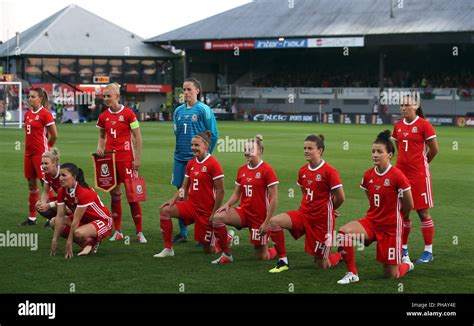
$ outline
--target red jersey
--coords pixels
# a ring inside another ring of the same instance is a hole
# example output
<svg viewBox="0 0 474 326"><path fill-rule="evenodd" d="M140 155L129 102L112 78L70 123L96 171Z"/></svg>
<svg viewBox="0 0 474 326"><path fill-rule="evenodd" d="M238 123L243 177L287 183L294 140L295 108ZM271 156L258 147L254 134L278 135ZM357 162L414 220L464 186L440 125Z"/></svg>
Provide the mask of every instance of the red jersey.
<svg viewBox="0 0 474 326"><path fill-rule="evenodd" d="M398 148L398 155L396 165L408 178L425 177L430 177L429 165L427 157L427 151L426 142L431 139L436 137L434 129L430 123L421 117L417 116L415 120L410 123L406 123L405 119L401 120L395 124L392 136L397 140Z"/></svg>
<svg viewBox="0 0 474 326"><path fill-rule="evenodd" d="M279 183L279 182L272 167L268 164L262 161L255 167L253 168L247 164L239 168L235 184L241 188L240 206L247 216L248 216L258 223L263 223L266 217L270 198L268 192L268 188Z"/></svg>
<svg viewBox="0 0 474 326"><path fill-rule="evenodd" d="M87 207L87 208L81 220L84 223L89 223L95 220L100 220L107 224L110 218L111 220L111 215L108 210L102 202L96 192L91 188L82 187L79 183L76 183L75 189L69 190L65 187L60 187L58 191L57 205L65 204L73 211L75 211L76 207Z"/></svg>
<svg viewBox="0 0 474 326"><path fill-rule="evenodd" d="M299 210L306 214L310 215L312 220L319 220L326 221L329 217L334 218L334 211L331 196L331 191L343 186L339 175L336 169L323 160L314 170L307 164L299 169L297 185L304 189L304 193Z"/></svg>
<svg viewBox="0 0 474 326"><path fill-rule="evenodd" d="M115 150L115 158L117 162L124 161L133 161L135 157L132 139L132 129L138 128L139 126L135 113L129 108L122 105L121 109L115 113L109 108L100 114L97 123L97 128L105 129L106 133L106 142L105 151L111 151Z"/></svg>
<svg viewBox="0 0 474 326"><path fill-rule="evenodd" d="M49 135L47 129L47 127L55 123L54 119L51 113L45 108L41 107L35 112L30 109L25 113L24 120L26 137L25 144L25 155L41 155L50 149L50 146L48 144L48 139Z"/></svg>
<svg viewBox="0 0 474 326"><path fill-rule="evenodd" d="M215 201L214 185L213 184L214 180L224 177L223 171L219 163L212 155L208 154L206 158L199 162L197 158L194 158L188 161L186 168L185 177L189 177L189 190L188 194L189 200L191 200L198 213L205 216L210 216L214 207Z"/></svg>
<svg viewBox="0 0 474 326"><path fill-rule="evenodd" d="M47 173L43 173L43 178L42 178L45 183L49 185L49 187L53 189L55 193L58 193L59 188L61 187L60 182L59 174L60 170L60 168L58 165L58 171L55 177Z"/></svg>
<svg viewBox="0 0 474 326"><path fill-rule="evenodd" d="M384 173L378 173L375 167L365 172L361 183L360 187L368 192L370 207L365 217L382 229L392 229L397 227L397 223L402 223L401 202L399 195L403 192L411 189L409 181L403 173L397 168L390 165Z"/></svg>

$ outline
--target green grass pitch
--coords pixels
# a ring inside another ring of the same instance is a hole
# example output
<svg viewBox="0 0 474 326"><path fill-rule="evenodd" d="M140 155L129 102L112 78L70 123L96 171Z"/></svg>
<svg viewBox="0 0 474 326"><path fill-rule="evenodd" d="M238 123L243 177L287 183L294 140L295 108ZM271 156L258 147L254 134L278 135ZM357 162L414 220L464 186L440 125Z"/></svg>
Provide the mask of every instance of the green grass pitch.
<svg viewBox="0 0 474 326"><path fill-rule="evenodd" d="M0 129L0 233L38 233L39 244L36 252L26 248L0 247L0 293L130 293L268 293L400 293L472 293L474 289L473 235L474 130L450 127L436 127L441 152L431 165L435 206L431 211L435 223L434 262L425 265L415 264L415 270L400 280L387 280L382 277L382 267L375 259L375 244L362 251L355 251L361 281L344 287L335 283L346 273L342 263L332 270L315 270L310 256L304 253L304 239L296 241L285 231L286 240L291 270L280 274L271 274L267 271L275 265L274 261L257 261L254 257L247 230L238 231L239 241L233 248L235 263L216 267L210 263L214 256L203 254L193 241L175 246L175 257L157 260L151 256L163 248L159 224L158 206L171 197L175 190L170 184L173 158L174 138L171 123L142 123L143 147L142 174L147 180L148 201L143 205L144 232L150 242L140 245L135 241L133 224L125 198L123 200L123 232L130 237L130 244L114 243L104 240L97 255L89 257L76 257L67 261L63 258L65 242L61 239L59 256L50 257L49 252L52 230L42 228L44 219L39 217L37 226L22 227L16 225L27 216L27 184L23 177L24 131L17 129ZM342 216L337 219L336 226L363 217L368 207L366 196L358 187L364 171L371 167L371 144L379 131L393 128L389 126L333 125L268 123L219 122L220 138L239 139L251 137L258 133L264 135L265 151L262 158L273 166L280 180L278 214L299 207L301 195L295 184L298 169L305 163L302 148L304 137L312 133L323 133L326 138L325 160L337 168L343 181L346 199L340 210ZM88 183L93 183L92 161L89 154L96 149L98 131L93 123L77 125L60 125L58 146L61 152L61 162L74 162L84 169ZM224 168L227 201L234 187L234 180L238 167L244 163L242 152L216 152L214 154ZM412 213L414 225L410 239L410 251L412 259L416 259L423 249L419 218ZM103 201L109 206L110 195L99 192ZM174 220L175 234L178 225Z"/></svg>

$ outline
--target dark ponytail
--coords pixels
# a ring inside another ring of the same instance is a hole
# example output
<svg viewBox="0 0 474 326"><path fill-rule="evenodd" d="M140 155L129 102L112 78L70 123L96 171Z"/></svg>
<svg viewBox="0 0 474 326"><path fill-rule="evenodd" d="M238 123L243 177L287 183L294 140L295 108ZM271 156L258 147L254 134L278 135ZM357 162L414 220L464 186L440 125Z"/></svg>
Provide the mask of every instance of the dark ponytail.
<svg viewBox="0 0 474 326"><path fill-rule="evenodd" d="M75 165L74 163L63 163L65 164L61 164L61 169L65 169L69 171L73 177L74 176L76 180L82 187L89 188L89 185L86 183L83 170Z"/></svg>
<svg viewBox="0 0 474 326"><path fill-rule="evenodd" d="M381 144L385 145L386 148L388 153L396 154L395 153L395 147L392 141L391 140L391 134L389 130L382 131L384 132L379 133L375 141L374 140L374 144Z"/></svg>
<svg viewBox="0 0 474 326"><path fill-rule="evenodd" d="M416 114L420 117L424 119L425 117L424 113L421 107L421 106L416 109Z"/></svg>

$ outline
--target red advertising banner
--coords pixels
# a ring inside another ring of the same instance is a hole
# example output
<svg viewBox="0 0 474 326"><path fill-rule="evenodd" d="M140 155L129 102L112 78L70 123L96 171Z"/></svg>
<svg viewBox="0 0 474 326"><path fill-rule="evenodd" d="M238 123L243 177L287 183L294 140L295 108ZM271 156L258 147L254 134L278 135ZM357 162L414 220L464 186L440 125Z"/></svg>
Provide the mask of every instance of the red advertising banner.
<svg viewBox="0 0 474 326"><path fill-rule="evenodd" d="M96 153L92 154L93 163L94 167L95 181L95 187L100 189L106 192L110 192L117 185L117 181L115 165L115 152L105 152L103 157L99 157Z"/></svg>
<svg viewBox="0 0 474 326"><path fill-rule="evenodd" d="M127 84L126 87L126 92L133 93L168 93L172 92L172 85L170 84Z"/></svg>
<svg viewBox="0 0 474 326"><path fill-rule="evenodd" d="M456 120L456 125L459 127L474 127L474 117L457 117Z"/></svg>
<svg viewBox="0 0 474 326"><path fill-rule="evenodd" d="M255 47L255 41L253 40L226 40L224 41L208 41L204 42L204 50L234 50L238 48L239 49L254 49Z"/></svg>

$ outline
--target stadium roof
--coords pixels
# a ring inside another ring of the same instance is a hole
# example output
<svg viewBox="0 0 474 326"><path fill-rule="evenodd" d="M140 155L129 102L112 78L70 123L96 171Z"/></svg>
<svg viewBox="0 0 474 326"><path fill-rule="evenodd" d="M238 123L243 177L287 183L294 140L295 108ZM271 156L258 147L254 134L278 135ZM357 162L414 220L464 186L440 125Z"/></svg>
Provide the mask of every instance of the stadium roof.
<svg viewBox="0 0 474 326"><path fill-rule="evenodd" d="M253 2L183 27L146 40L147 43L157 43L204 40L256 39L261 38L343 36L426 33L474 32L474 1L470 0L321 0L254 0Z"/></svg>
<svg viewBox="0 0 474 326"><path fill-rule="evenodd" d="M76 5L70 5L28 29L20 34L20 52L22 56L28 55L57 56L81 56L96 57L100 56L113 57L175 57L175 55L161 48L144 43L142 38ZM16 37L15 37L0 45L0 57L14 56L16 52Z"/></svg>

